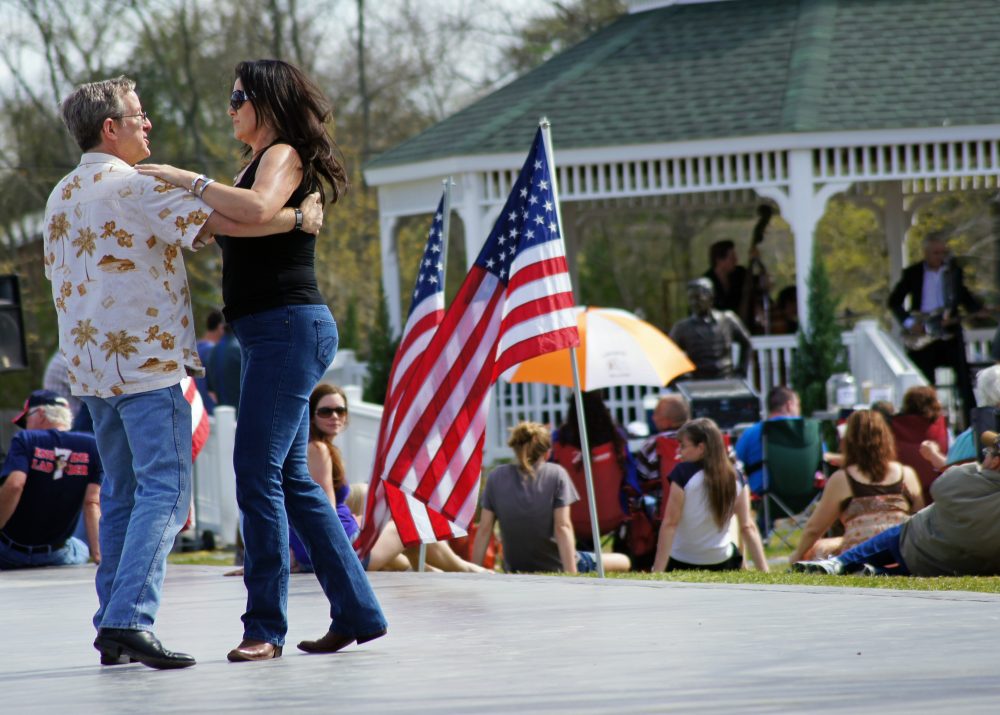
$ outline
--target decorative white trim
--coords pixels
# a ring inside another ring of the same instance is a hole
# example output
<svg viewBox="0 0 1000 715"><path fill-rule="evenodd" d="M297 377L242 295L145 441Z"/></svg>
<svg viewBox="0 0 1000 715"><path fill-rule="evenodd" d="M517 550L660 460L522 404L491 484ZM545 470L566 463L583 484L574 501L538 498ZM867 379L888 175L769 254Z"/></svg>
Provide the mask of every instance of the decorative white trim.
<svg viewBox="0 0 1000 715"><path fill-rule="evenodd" d="M652 144L624 145L577 149L560 149L558 143L558 127L555 127L554 152L557 165L565 165L692 158L774 152L798 149L827 149L972 142L994 142L1000 139L1000 125L985 125L811 133L791 133ZM433 177L439 181L442 176L472 171L497 171L507 169L517 170L523 161L523 152L513 153L464 155L389 167L364 170L366 181L372 186L394 185ZM525 141L526 148L531 139L529 135Z"/></svg>

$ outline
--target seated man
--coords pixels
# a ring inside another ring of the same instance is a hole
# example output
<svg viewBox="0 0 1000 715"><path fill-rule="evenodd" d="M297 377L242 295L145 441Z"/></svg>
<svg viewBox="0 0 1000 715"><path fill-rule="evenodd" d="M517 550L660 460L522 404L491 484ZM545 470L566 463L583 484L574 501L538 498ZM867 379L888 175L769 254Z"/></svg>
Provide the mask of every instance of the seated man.
<svg viewBox="0 0 1000 715"><path fill-rule="evenodd" d="M951 467L932 484L933 503L900 525L893 527L833 558L817 561L800 561L791 565L794 571L837 575L851 573L927 576L988 575L1000 574L1000 471L1000 441L996 432L987 431L981 436L983 462L981 467L974 463Z"/></svg>
<svg viewBox="0 0 1000 715"><path fill-rule="evenodd" d="M684 398L678 394L669 394L661 397L653 411L652 420L658 432L645 440L636 458L637 473L642 481L659 481L662 456L662 446L664 439L672 439L676 437L676 432L690 417L689 410Z"/></svg>
<svg viewBox="0 0 1000 715"><path fill-rule="evenodd" d="M89 543L89 557L99 564L98 522L100 515L99 492L103 471L93 435L69 432L72 416L66 399L46 389L32 393L26 402L24 410L13 422L24 429L15 435L0 475L0 570L44 566L82 564L88 561L88 546L72 535L83 508Z"/></svg>
<svg viewBox="0 0 1000 715"><path fill-rule="evenodd" d="M670 337L687 355L695 366L695 371L684 375L681 379L720 379L738 376L746 377L752 347L748 332L734 312L713 309L713 284L705 277L688 282L687 293L691 315L675 324L670 333ZM734 341L740 345L740 361L734 370L732 348Z"/></svg>
<svg viewBox="0 0 1000 715"><path fill-rule="evenodd" d="M735 447L736 454L744 466L744 471L747 476L749 485L753 494L760 494L763 489L763 422L758 422L742 433ZM771 388L766 399L768 415L766 421L798 418L800 414L800 405L799 396L790 388L780 385Z"/></svg>

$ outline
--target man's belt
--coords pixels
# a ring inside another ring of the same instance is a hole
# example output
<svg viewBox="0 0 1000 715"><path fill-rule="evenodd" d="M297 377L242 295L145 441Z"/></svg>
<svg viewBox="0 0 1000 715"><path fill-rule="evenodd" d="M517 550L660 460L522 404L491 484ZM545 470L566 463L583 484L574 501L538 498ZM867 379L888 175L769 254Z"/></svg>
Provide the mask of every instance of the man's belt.
<svg viewBox="0 0 1000 715"><path fill-rule="evenodd" d="M9 538L9 537L0 530L0 543L2 543L11 549L28 555L41 554L47 554L62 549L65 545L65 541L56 545L27 545L21 544Z"/></svg>

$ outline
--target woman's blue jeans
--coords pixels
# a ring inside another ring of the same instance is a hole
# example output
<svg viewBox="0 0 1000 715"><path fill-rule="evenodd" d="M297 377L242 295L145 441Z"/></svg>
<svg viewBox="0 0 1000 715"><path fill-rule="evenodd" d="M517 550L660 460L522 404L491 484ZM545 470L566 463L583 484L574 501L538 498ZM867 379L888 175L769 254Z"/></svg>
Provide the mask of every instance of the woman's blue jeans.
<svg viewBox="0 0 1000 715"><path fill-rule="evenodd" d="M245 548L244 581L249 595L244 617L244 638L283 645L287 629L287 597L289 573L288 523L289 519L310 554L317 578L330 603L331 630L344 636L365 636L386 629L386 621L363 569L325 492L309 475L306 459L309 421L308 406L309 395L332 361L338 344L337 327L326 305L287 306L245 316L232 323L243 352L240 416L237 423L234 456L238 503L243 515L243 536Z"/></svg>

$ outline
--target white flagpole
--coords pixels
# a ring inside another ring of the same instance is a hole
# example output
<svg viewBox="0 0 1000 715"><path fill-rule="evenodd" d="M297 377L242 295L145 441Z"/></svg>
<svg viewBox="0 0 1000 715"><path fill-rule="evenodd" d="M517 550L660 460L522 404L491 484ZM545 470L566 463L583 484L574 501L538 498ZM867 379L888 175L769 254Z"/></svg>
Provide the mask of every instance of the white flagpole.
<svg viewBox="0 0 1000 715"><path fill-rule="evenodd" d="M589 444L586 429L584 410L576 348L569 348L574 382L574 392L583 465L584 469L594 552L598 576L603 579L605 575L601 554L601 544L598 523ZM547 160L551 176L551 192L558 224L563 234L560 238L565 242L565 236L558 193L558 183L556 166L554 160L551 139L551 124L544 116L539 123L542 130Z"/></svg>
<svg viewBox="0 0 1000 715"><path fill-rule="evenodd" d="M447 255L450 224L451 187L454 186L453 176L449 176L442 180L444 187L444 192L442 226L441 257L442 269L442 293L444 290L444 284L446 277ZM418 572L424 572L426 568L426 543L421 542L418 551Z"/></svg>

